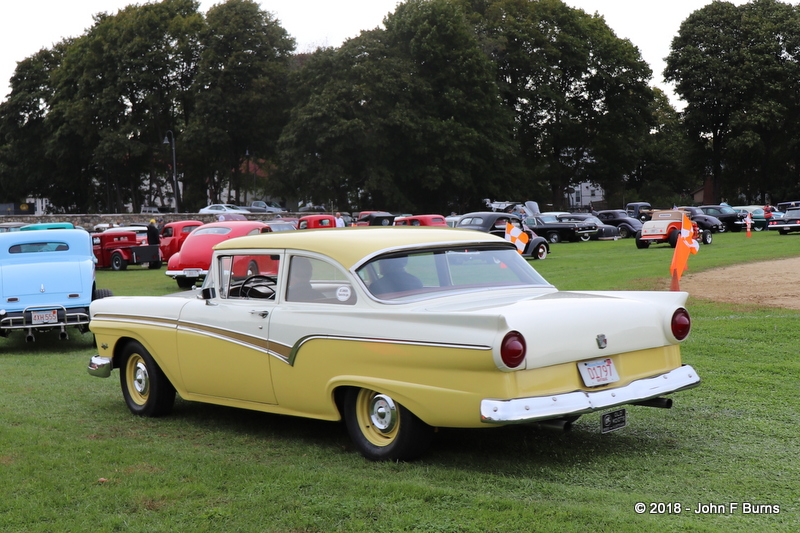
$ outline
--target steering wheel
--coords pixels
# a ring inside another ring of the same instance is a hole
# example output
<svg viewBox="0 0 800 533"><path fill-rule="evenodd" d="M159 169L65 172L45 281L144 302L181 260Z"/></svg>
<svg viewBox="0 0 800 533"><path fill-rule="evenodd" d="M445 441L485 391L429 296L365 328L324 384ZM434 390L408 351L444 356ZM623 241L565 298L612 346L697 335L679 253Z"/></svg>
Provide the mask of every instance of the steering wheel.
<svg viewBox="0 0 800 533"><path fill-rule="evenodd" d="M275 295L274 285L276 284L277 280L275 276L257 274L246 277L240 286L240 297L249 298L252 290L256 293L255 297L263 299L274 299ZM262 291L262 290L269 291L268 293Z"/></svg>

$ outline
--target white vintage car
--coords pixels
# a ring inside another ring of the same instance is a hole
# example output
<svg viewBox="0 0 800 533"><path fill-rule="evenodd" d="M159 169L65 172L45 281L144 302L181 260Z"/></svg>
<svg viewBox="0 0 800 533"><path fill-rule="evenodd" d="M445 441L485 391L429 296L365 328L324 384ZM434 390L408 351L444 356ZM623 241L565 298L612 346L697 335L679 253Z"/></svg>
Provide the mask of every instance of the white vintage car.
<svg viewBox="0 0 800 533"><path fill-rule="evenodd" d="M690 318L684 306L686 292L561 292L544 280L508 241L477 231L426 227L364 227L261 234L232 239L216 245L209 274L196 297L111 297L92 303L90 328L95 333L99 354L90 359L89 374L106 378L118 367L123 396L132 413L153 417L170 412L176 392L188 400L333 421L344 420L356 448L372 460L410 459L422 453L430 443L435 427L475 428L545 421L565 425L583 414L630 404L669 407L672 401L664 396L700 384L694 368L682 364L679 345L690 332ZM619 410L606 418L618 425L625 410Z"/></svg>

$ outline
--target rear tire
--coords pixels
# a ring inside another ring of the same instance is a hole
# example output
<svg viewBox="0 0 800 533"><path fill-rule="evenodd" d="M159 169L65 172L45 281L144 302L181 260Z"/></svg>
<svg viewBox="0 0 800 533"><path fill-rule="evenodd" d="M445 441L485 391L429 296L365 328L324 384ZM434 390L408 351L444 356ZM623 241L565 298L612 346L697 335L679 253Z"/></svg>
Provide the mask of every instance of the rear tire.
<svg viewBox="0 0 800 533"><path fill-rule="evenodd" d="M95 289L93 293L92 299L93 301L107 297L113 296L112 290L108 289Z"/></svg>
<svg viewBox="0 0 800 533"><path fill-rule="evenodd" d="M641 239L641 231L640 231L636 233L635 240L637 249L645 249L649 248L650 242Z"/></svg>
<svg viewBox="0 0 800 533"><path fill-rule="evenodd" d="M674 248L677 246L678 239L680 234L680 230L674 229L669 233L668 237L668 241L671 247Z"/></svg>
<svg viewBox="0 0 800 533"><path fill-rule="evenodd" d="M548 253L547 245L543 242L541 242L535 246L533 251L531 255L532 258L538 260L543 260L547 257Z"/></svg>
<svg viewBox="0 0 800 533"><path fill-rule="evenodd" d="M111 257L110 261L112 270L117 271L127 270L126 269L128 265L128 261L118 252L114 252Z"/></svg>
<svg viewBox="0 0 800 533"><path fill-rule="evenodd" d="M389 396L367 389L354 388L347 391L344 401L344 416L349 435L357 449L365 458L375 461L393 461L410 460L418 457L428 449L433 437L433 429Z"/></svg>
<svg viewBox="0 0 800 533"><path fill-rule="evenodd" d="M180 289L190 289L194 287L196 283L196 278L188 278L184 276L180 276L175 278L175 279Z"/></svg>
<svg viewBox="0 0 800 533"><path fill-rule="evenodd" d="M554 232L549 232L547 235L547 240L551 243L559 243L561 240L560 234L558 232L552 231Z"/></svg>
<svg viewBox="0 0 800 533"><path fill-rule="evenodd" d="M631 232L628 227L623 226L619 226L618 228L619 230L619 234L620 238L624 239L629 237L631 236Z"/></svg>

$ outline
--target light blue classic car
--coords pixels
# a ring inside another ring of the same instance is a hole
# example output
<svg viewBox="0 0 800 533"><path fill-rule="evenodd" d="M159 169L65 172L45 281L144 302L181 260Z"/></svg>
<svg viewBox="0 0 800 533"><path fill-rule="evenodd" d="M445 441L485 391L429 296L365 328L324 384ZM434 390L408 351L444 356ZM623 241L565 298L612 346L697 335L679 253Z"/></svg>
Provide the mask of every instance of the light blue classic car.
<svg viewBox="0 0 800 533"><path fill-rule="evenodd" d="M91 300L111 295L109 290L95 288L95 266L91 238L87 232L79 229L59 229L45 231L27 231L0 233L0 336L8 336L12 330L24 330L29 342L35 340L34 333L48 329L59 329L60 339L68 339L67 327L76 327L83 333L88 331L89 307Z"/></svg>

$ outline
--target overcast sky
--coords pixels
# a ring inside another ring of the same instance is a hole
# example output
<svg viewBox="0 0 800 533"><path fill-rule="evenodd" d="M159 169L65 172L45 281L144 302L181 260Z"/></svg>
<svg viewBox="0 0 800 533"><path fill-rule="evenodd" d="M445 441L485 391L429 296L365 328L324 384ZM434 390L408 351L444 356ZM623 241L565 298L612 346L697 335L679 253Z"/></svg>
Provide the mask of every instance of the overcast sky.
<svg viewBox="0 0 800 533"><path fill-rule="evenodd" d="M127 5L147 3L128 0L4 0L0 12L0 99L5 100L10 90L8 84L18 62L36 53L43 48L49 48L64 38L81 36L93 23L92 15L101 12L113 14ZM565 0L566 4L591 14L600 13L618 37L628 39L640 49L643 59L649 63L654 74L653 83L666 91L676 106L684 107L676 101L669 86L662 82L663 61L682 21L692 12L707 4L712 0ZM261 8L272 13L280 20L282 25L297 41L297 50L301 52L312 51L319 46L339 46L344 40L358 35L360 31L381 26L383 18L395 9L399 0L260 0ZM205 12L219 0L200 0L201 11ZM743 4L744 0L731 0L735 5Z"/></svg>

